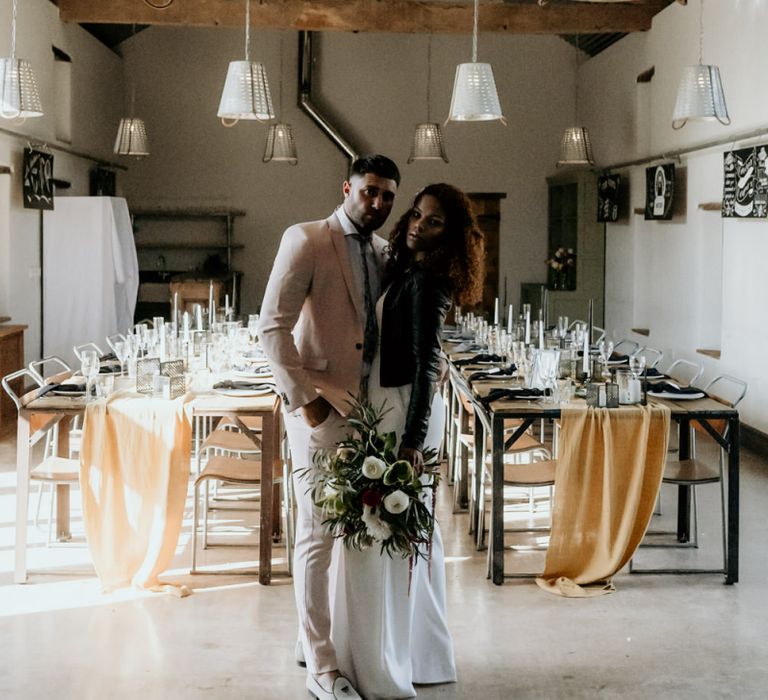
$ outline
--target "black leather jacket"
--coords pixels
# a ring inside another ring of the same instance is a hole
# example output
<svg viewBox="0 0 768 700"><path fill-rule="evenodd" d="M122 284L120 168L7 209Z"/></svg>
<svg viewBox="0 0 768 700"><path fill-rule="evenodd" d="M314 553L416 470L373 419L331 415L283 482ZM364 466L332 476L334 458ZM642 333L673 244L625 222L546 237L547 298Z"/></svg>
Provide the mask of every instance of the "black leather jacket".
<svg viewBox="0 0 768 700"><path fill-rule="evenodd" d="M426 270L415 267L393 280L383 303L381 334L381 358L380 381L382 387L396 387L411 384L412 388L401 446L422 449L427 432L429 417L435 382L439 375L440 355L440 336L445 318L451 304L451 298L445 282L438 280Z"/></svg>

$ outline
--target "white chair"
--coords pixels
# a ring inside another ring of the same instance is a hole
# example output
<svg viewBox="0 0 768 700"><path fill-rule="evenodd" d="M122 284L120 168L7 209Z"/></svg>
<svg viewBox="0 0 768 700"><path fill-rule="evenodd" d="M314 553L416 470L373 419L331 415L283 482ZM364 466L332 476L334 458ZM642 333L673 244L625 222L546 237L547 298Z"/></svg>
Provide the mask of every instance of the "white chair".
<svg viewBox="0 0 768 700"><path fill-rule="evenodd" d="M46 440L42 461L29 471L29 480L41 482L35 520L37 524L39 514L43 483L50 483L56 486L55 498L61 505L65 498L68 505L70 485L79 481L79 460L57 456L58 438L58 425L62 416L52 415L32 433L29 439L30 450L42 439ZM28 377L33 380L39 389L42 385L29 369L21 369L3 377L0 383L19 411L23 407L23 394L19 396L11 384ZM48 533L48 544L52 539L53 509L53 492L52 494Z"/></svg>
<svg viewBox="0 0 768 700"><path fill-rule="evenodd" d="M100 347L92 342L79 345L73 346L73 351L78 360L81 362L82 358L81 356L83 351L88 350L96 350L100 358L104 354Z"/></svg>
<svg viewBox="0 0 768 700"><path fill-rule="evenodd" d="M693 386L703 373L703 365L681 358L674 361L663 373L682 386Z"/></svg>
<svg viewBox="0 0 768 700"><path fill-rule="evenodd" d="M664 356L663 352L649 346L641 346L630 355L645 357L646 361L646 368L656 368Z"/></svg>

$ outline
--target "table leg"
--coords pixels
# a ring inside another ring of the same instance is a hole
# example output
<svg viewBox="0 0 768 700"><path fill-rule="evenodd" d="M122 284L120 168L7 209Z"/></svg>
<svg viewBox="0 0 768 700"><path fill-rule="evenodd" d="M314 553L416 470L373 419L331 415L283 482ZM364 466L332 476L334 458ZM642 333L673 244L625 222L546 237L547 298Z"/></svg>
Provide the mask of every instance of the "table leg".
<svg viewBox="0 0 768 700"><path fill-rule="evenodd" d="M686 543L690 541L691 490L691 486L678 486L678 493L677 526L677 538L679 542ZM679 422L679 460L690 459L690 421L682 418Z"/></svg>
<svg viewBox="0 0 768 700"><path fill-rule="evenodd" d="M57 484L56 489L56 540L60 542L71 541L70 520L70 484ZM69 456L69 441L72 417L68 416L63 416L59 423L58 431L57 455L66 458Z"/></svg>
<svg viewBox="0 0 768 700"><path fill-rule="evenodd" d="M472 458L474 462L474 505L472 512L471 532L475 533L475 540L478 549L482 548L484 534L481 530L485 527L481 513L485 507L485 482L484 478L485 472L485 444L486 438L483 424L475 413L473 420L474 448ZM465 480L468 480L468 461L462 461L462 470ZM467 421L466 428L462 427L462 430L468 430L468 415L464 411L464 417Z"/></svg>
<svg viewBox="0 0 768 700"><path fill-rule="evenodd" d="M503 466L504 444L504 420L494 415L492 421L492 490L491 523L492 532L491 539L491 558L492 578L493 584L500 585L504 582L504 533L503 510Z"/></svg>
<svg viewBox="0 0 768 700"><path fill-rule="evenodd" d="M729 440L728 459L728 507L727 516L728 520L727 535L727 562L725 583L730 585L739 581L739 504L740 496L739 492L740 446L740 425L738 416L729 418L728 436Z"/></svg>
<svg viewBox="0 0 768 700"><path fill-rule="evenodd" d="M29 416L19 411L17 426L17 460L16 513L15 554L14 583L25 583L27 579L26 558L28 506L30 459L30 449L29 445L30 427Z"/></svg>

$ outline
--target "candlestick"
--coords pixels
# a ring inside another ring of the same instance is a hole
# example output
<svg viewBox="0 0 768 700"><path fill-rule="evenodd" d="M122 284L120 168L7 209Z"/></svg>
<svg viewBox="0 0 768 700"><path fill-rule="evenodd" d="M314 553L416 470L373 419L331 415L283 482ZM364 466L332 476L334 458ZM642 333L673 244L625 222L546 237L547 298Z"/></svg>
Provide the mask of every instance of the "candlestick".
<svg viewBox="0 0 768 700"><path fill-rule="evenodd" d="M237 310L237 286L236 282L237 278L237 273L232 273L232 312L237 313L236 308Z"/></svg>
<svg viewBox="0 0 768 700"><path fill-rule="evenodd" d="M583 341L583 360L582 367L583 373L587 376L589 376L590 370L590 344L588 332L587 333L588 329L585 329Z"/></svg>
<svg viewBox="0 0 768 700"><path fill-rule="evenodd" d="M548 311L548 288L545 286L543 289L543 316L544 324L545 328L549 328Z"/></svg>
<svg viewBox="0 0 768 700"><path fill-rule="evenodd" d="M540 307L538 315L538 326L539 348L544 350L544 328L543 315L543 311Z"/></svg>
<svg viewBox="0 0 768 700"><path fill-rule="evenodd" d="M530 305L524 305L525 309L525 332L524 341L527 347L530 343Z"/></svg>
<svg viewBox="0 0 768 700"><path fill-rule="evenodd" d="M508 308L507 331L508 334L511 334L513 329L513 305L509 303Z"/></svg>
<svg viewBox="0 0 768 700"><path fill-rule="evenodd" d="M196 330L201 331L203 330L203 319L202 306L199 304L195 304L194 307L195 318L196 326Z"/></svg>
<svg viewBox="0 0 768 700"><path fill-rule="evenodd" d="M230 311L229 298L229 294L225 294L225 320L229 320Z"/></svg>
<svg viewBox="0 0 768 700"><path fill-rule="evenodd" d="M215 307L214 302L213 283L212 280L209 284L209 316L208 320L209 324L209 329L212 330L215 322Z"/></svg>
<svg viewBox="0 0 768 700"><path fill-rule="evenodd" d="M171 321L174 325L178 323L179 307L179 295L178 291L174 292L173 304L173 308Z"/></svg>
<svg viewBox="0 0 768 700"><path fill-rule="evenodd" d="M494 326L498 326L499 324L499 298L497 297L495 298L494 319Z"/></svg>
<svg viewBox="0 0 768 700"><path fill-rule="evenodd" d="M185 311L182 318L183 338L185 342L189 342L190 326L190 316L189 312Z"/></svg>

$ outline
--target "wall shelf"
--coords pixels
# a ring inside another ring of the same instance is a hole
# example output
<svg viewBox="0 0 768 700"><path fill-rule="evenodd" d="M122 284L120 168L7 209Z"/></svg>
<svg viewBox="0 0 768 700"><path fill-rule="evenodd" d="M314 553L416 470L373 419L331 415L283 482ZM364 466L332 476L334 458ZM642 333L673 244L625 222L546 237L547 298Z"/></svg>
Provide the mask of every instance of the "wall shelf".
<svg viewBox="0 0 768 700"><path fill-rule="evenodd" d="M696 352L698 353L717 360L721 359L721 351L716 349L697 349Z"/></svg>
<svg viewBox="0 0 768 700"><path fill-rule="evenodd" d="M698 206L699 209L705 211L718 211L718 212L722 211L722 202L706 202L704 203L700 203Z"/></svg>

